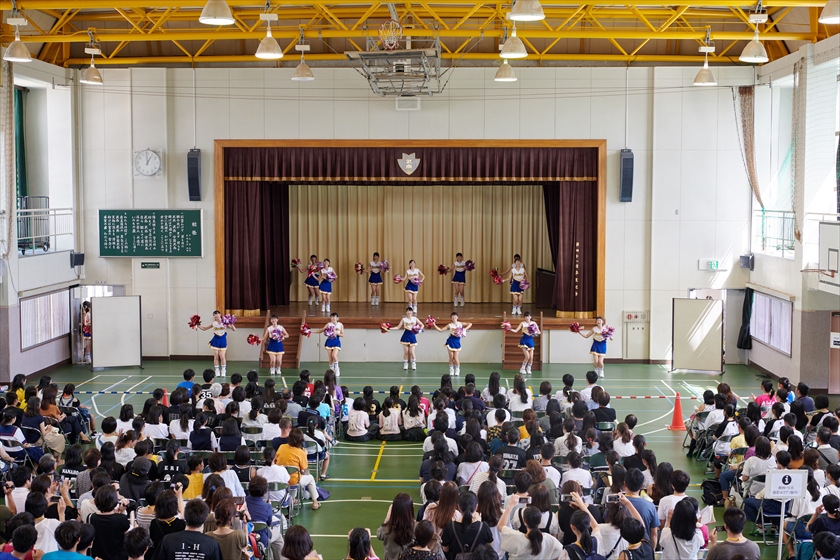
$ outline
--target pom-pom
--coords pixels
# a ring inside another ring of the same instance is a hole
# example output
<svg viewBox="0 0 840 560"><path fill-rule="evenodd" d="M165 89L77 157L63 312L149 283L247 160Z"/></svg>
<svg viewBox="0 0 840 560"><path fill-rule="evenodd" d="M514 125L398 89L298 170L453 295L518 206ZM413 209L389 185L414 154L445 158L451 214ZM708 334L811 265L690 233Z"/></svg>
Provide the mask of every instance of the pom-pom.
<svg viewBox="0 0 840 560"><path fill-rule="evenodd" d="M189 320L188 324L191 329L194 329L201 325L201 320L200 316L196 314L196 315L191 316L190 320Z"/></svg>
<svg viewBox="0 0 840 560"><path fill-rule="evenodd" d="M537 325L538 324L531 322L527 327L527 331L525 332L531 336L538 336L540 333L540 331Z"/></svg>
<svg viewBox="0 0 840 560"><path fill-rule="evenodd" d="M320 269L315 265L309 265L307 269L308 277L311 277L315 275Z"/></svg>
<svg viewBox="0 0 840 560"><path fill-rule="evenodd" d="M385 322L380 324L380 329L382 334L389 332L392 326L390 323Z"/></svg>
<svg viewBox="0 0 840 560"><path fill-rule="evenodd" d="M463 327L457 327L454 331L453 335L457 338L462 338L466 336L466 329Z"/></svg>
<svg viewBox="0 0 840 560"><path fill-rule="evenodd" d="M415 276L410 279L410 280L414 285L418 286L418 287L422 285L423 282L424 281L420 280L419 276Z"/></svg>
<svg viewBox="0 0 840 560"><path fill-rule="evenodd" d="M612 339L614 332L615 329L613 327L604 325L601 330L601 336L605 339L603 340L608 340Z"/></svg>
<svg viewBox="0 0 840 560"><path fill-rule="evenodd" d="M314 268L319 271L325 268L325 267L323 262L318 261L312 266L316 267Z"/></svg>
<svg viewBox="0 0 840 560"><path fill-rule="evenodd" d="M356 273L361 275L365 272L365 268L363 264L361 262L357 262L354 267Z"/></svg>
<svg viewBox="0 0 840 560"><path fill-rule="evenodd" d="M436 319L433 315L428 315L425 321L425 326L430 329L433 328L436 323Z"/></svg>
<svg viewBox="0 0 840 560"><path fill-rule="evenodd" d="M329 324L324 328L323 333L327 338L335 338L337 335L337 330L335 326L331 324Z"/></svg>
<svg viewBox="0 0 840 560"><path fill-rule="evenodd" d="M522 280L520 283L520 288L524 291L530 288L530 282L529 282L526 280Z"/></svg>
<svg viewBox="0 0 840 560"><path fill-rule="evenodd" d="M580 323L576 322L572 322L569 327L571 332L575 333L579 333L581 329Z"/></svg>
<svg viewBox="0 0 840 560"><path fill-rule="evenodd" d="M498 269L499 268L492 268L489 273L491 277L495 279L495 278L500 277L500 275Z"/></svg>
<svg viewBox="0 0 840 560"><path fill-rule="evenodd" d="M412 325L411 330L414 334L418 334L422 332L423 330L423 325L419 322L417 322Z"/></svg>
<svg viewBox="0 0 840 560"><path fill-rule="evenodd" d="M324 279L329 282L333 282L337 279L337 275L336 273L331 271L324 274Z"/></svg>
<svg viewBox="0 0 840 560"><path fill-rule="evenodd" d="M464 265L466 271L471 271L475 270L476 266L474 261L470 260L467 260Z"/></svg>
<svg viewBox="0 0 840 560"><path fill-rule="evenodd" d="M389 262L387 260L383 260L380 264L380 268L381 272L388 272L390 268Z"/></svg>
<svg viewBox="0 0 840 560"><path fill-rule="evenodd" d="M300 332L303 337L309 338L311 334L311 330L308 324L304 323L300 328Z"/></svg>
<svg viewBox="0 0 840 560"><path fill-rule="evenodd" d="M512 330L512 326L510 322L509 321L505 321L501 323L501 326L504 331L507 332Z"/></svg>
<svg viewBox="0 0 840 560"><path fill-rule="evenodd" d="M257 345L262 345L262 341L257 335L251 334L247 336L247 343L252 346Z"/></svg>
<svg viewBox="0 0 840 560"><path fill-rule="evenodd" d="M89 336L92 334L92 330L91 325L84 325L82 328L82 330L83 334Z"/></svg>
<svg viewBox="0 0 840 560"><path fill-rule="evenodd" d="M502 276L501 276L498 275L493 277L493 281L495 285L500 285L504 283L504 280Z"/></svg>
<svg viewBox="0 0 840 560"><path fill-rule="evenodd" d="M438 271L439 275L446 275L450 269L443 264L438 265Z"/></svg>
<svg viewBox="0 0 840 560"><path fill-rule="evenodd" d="M236 317L233 315L229 314L225 314L222 318L222 325L226 327L229 327L234 325L236 321Z"/></svg>
<svg viewBox="0 0 840 560"><path fill-rule="evenodd" d="M273 340L278 341L282 341L283 338L281 329L277 328L279 329L275 329L270 332L269 337Z"/></svg>
<svg viewBox="0 0 840 560"><path fill-rule="evenodd" d="M396 274L398 275L394 275L393 280L395 284L398 284L402 282L403 280L403 279L400 275Z"/></svg>
<svg viewBox="0 0 840 560"><path fill-rule="evenodd" d="M301 261L299 258L293 258L291 261L290 265L292 269L297 268Z"/></svg>

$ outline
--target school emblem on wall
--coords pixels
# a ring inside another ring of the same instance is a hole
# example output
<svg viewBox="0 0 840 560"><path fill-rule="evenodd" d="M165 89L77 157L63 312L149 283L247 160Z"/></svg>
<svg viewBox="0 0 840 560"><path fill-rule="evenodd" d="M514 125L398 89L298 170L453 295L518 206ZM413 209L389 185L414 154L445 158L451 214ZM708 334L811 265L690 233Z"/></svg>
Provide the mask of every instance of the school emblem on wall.
<svg viewBox="0 0 840 560"><path fill-rule="evenodd" d="M402 158L397 160L398 163L402 171L408 175L411 175L418 168L420 163L420 159L415 157L415 153L407 154L403 152Z"/></svg>

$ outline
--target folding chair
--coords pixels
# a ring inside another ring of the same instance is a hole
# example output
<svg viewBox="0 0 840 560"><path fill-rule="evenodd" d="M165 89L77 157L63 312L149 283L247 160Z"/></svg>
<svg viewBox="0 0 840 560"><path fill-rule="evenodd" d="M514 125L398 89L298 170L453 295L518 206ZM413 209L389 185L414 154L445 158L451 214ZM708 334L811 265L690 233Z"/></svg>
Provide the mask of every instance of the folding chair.
<svg viewBox="0 0 840 560"><path fill-rule="evenodd" d="M310 471L313 465L315 466L317 479L320 480L321 468L321 460L318 454L324 450L317 444L317 442L305 440L304 442L304 449L307 455L307 460L310 467ZM309 458L312 455L314 455L314 460Z"/></svg>
<svg viewBox="0 0 840 560"><path fill-rule="evenodd" d="M710 411L697 412L691 419L690 417L687 427L686 434L683 441L683 448L687 448L691 438L691 434L696 434L699 430L700 427L709 415Z"/></svg>
<svg viewBox="0 0 840 560"><path fill-rule="evenodd" d="M799 552L799 548L805 543L810 543L811 541L807 539L803 539L801 540L796 537L796 531L799 526L806 527L808 522L810 521L811 515L803 515L798 518L794 523L793 527L788 537L793 540L794 551L796 552L796 558L800 557Z"/></svg>
<svg viewBox="0 0 840 560"><path fill-rule="evenodd" d="M302 506L302 488L300 484L300 479L298 479L298 484L289 486L289 498L288 503L285 507L287 508L287 518L290 524L292 524L294 518L300 513ZM282 466L286 469L290 476L300 473L299 468L292 466ZM269 491L272 487L271 485L277 483L269 483Z"/></svg>
<svg viewBox="0 0 840 560"><path fill-rule="evenodd" d="M567 458L564 456L556 456L552 459L551 463L554 467L561 471L561 474L569 469Z"/></svg>
<svg viewBox="0 0 840 560"><path fill-rule="evenodd" d="M263 428L260 426L246 426L240 430L249 447L256 447L257 442L262 439L263 432Z"/></svg>
<svg viewBox="0 0 840 560"><path fill-rule="evenodd" d="M23 447L21 443L11 436L2 435L0 438L0 443L6 450L8 455L12 458L15 465L24 466L28 463L34 472L37 466ZM23 457L17 457L12 453L20 453L22 449ZM15 451L9 451L9 449L18 449Z"/></svg>
<svg viewBox="0 0 840 560"><path fill-rule="evenodd" d="M270 499L269 502L271 504L273 513L283 515L283 508L288 510L291 506L290 502L294 500L296 496L296 490L300 489L299 484L291 488L288 483L274 482L268 483L269 491L269 497L277 497L277 492L282 493L278 496L282 499ZM292 517L288 517L290 524Z"/></svg>
<svg viewBox="0 0 840 560"><path fill-rule="evenodd" d="M595 424L597 429L602 432L609 431L611 432L615 430L616 426L616 422L599 422Z"/></svg>
<svg viewBox="0 0 840 560"><path fill-rule="evenodd" d="M766 514L764 511L764 506L767 499L762 497L754 524L753 535L761 534L763 544L769 546L778 544L778 541L772 539L768 540L768 534L772 535L773 531L768 528L768 520L773 520L775 519L780 528L780 531L784 529L783 522L785 516L785 512L781 512L778 514ZM759 524L761 524L761 529L757 528Z"/></svg>

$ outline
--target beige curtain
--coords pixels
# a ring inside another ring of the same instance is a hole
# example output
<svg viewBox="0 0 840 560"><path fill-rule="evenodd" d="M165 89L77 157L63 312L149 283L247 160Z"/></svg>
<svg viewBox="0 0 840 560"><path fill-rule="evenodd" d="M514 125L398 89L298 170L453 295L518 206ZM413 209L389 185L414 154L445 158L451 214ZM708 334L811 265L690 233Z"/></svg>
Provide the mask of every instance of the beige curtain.
<svg viewBox="0 0 840 560"><path fill-rule="evenodd" d="M311 253L320 259L329 258L338 275L333 294L334 302L369 302L368 276L355 274L354 264L361 261L367 267L375 250L391 263L391 271L384 277L383 302L399 302L405 299L402 285L395 285L392 280L394 273L404 276L410 259L414 259L427 278L420 290L419 302L446 302L452 300L451 274L441 278L437 271L438 265L452 266L457 252L476 262L476 270L468 274L465 295L467 302L507 302L510 298L508 285L496 286L488 274L493 266L504 272L511 264L515 253L521 254L532 281L538 267L553 270L546 226L542 185L462 186L378 186L292 185L289 190L290 206L290 254L306 263ZM307 297L303 274L293 274L291 296L292 301L305 301ZM525 302L532 302L533 288L526 292Z"/></svg>

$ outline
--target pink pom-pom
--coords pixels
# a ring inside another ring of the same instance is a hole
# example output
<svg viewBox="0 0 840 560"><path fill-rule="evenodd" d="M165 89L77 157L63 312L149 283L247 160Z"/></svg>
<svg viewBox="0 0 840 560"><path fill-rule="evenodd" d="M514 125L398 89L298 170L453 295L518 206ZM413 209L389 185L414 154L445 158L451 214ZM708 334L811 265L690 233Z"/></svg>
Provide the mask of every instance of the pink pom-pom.
<svg viewBox="0 0 840 560"><path fill-rule="evenodd" d="M421 280L420 280L419 276L415 276L410 279L411 282L418 287L422 285L423 281Z"/></svg>
<svg viewBox="0 0 840 560"><path fill-rule="evenodd" d="M615 328L608 326L605 325L601 330L601 335L605 340L609 340L612 339L614 332Z"/></svg>
<svg viewBox="0 0 840 560"><path fill-rule="evenodd" d="M439 275L446 275L450 269L443 264L438 265L438 271Z"/></svg>
<svg viewBox="0 0 840 560"><path fill-rule="evenodd" d="M392 326L390 323L385 322L380 324L380 329L383 334L389 332Z"/></svg>
<svg viewBox="0 0 840 560"><path fill-rule="evenodd" d="M188 324L191 329L194 329L201 325L201 320L200 316L196 314L196 315L191 316L190 320L189 320Z"/></svg>
<svg viewBox="0 0 840 560"><path fill-rule="evenodd" d="M387 260L383 260L380 264L380 268L381 272L388 272L390 268L390 264Z"/></svg>
<svg viewBox="0 0 840 560"><path fill-rule="evenodd" d="M474 261L470 260L467 260L465 264L465 270L467 271L471 271L475 270L476 266Z"/></svg>
<svg viewBox="0 0 840 560"><path fill-rule="evenodd" d="M541 333L536 323L530 323L527 327L527 333L531 336L537 336Z"/></svg>
<svg viewBox="0 0 840 560"><path fill-rule="evenodd" d="M323 333L327 338L335 338L337 335L337 330L335 326L331 324L329 324L324 328Z"/></svg>
<svg viewBox="0 0 840 560"><path fill-rule="evenodd" d="M282 331L278 328L279 329L275 329L270 332L269 337L273 340L278 341L282 341L283 337L282 336Z"/></svg>
<svg viewBox="0 0 840 560"><path fill-rule="evenodd" d="M433 315L428 315L425 321L425 327L431 329L436 323L436 319Z"/></svg>
<svg viewBox="0 0 840 560"><path fill-rule="evenodd" d="M396 274L398 275L394 275L393 280L395 284L398 284L402 282L403 280L403 279L400 275Z"/></svg>
<svg viewBox="0 0 840 560"><path fill-rule="evenodd" d="M249 334L247 338L247 343L250 345L261 345L262 343L261 339L256 335L252 334Z"/></svg>
<svg viewBox="0 0 840 560"><path fill-rule="evenodd" d="M575 333L579 333L581 329L580 323L576 322L572 322L569 327L571 332Z"/></svg>
<svg viewBox="0 0 840 560"><path fill-rule="evenodd" d="M499 285L503 284L504 282L504 280L502 276L497 276L499 275L495 276L494 275L493 280L494 284Z"/></svg>
<svg viewBox="0 0 840 560"><path fill-rule="evenodd" d="M328 272L324 274L324 279L329 282L334 282L337 278L337 274L334 272Z"/></svg>
<svg viewBox="0 0 840 560"><path fill-rule="evenodd" d="M463 327L457 327L454 331L453 335L457 338L461 338L465 337L467 332L465 328Z"/></svg>
<svg viewBox="0 0 840 560"><path fill-rule="evenodd" d="M522 280L520 283L520 288L524 291L530 288L530 282L529 282L526 280Z"/></svg>
<svg viewBox="0 0 840 560"><path fill-rule="evenodd" d="M356 273L360 275L364 273L365 269L364 265L360 262L359 262L355 264L354 268Z"/></svg>
<svg viewBox="0 0 840 560"><path fill-rule="evenodd" d="M319 271L325 268L324 263L319 261L312 265Z"/></svg>
<svg viewBox="0 0 840 560"><path fill-rule="evenodd" d="M501 325L502 329L507 332L512 330L512 326L510 322L508 321L504 321L506 322L502 322Z"/></svg>
<svg viewBox="0 0 840 560"><path fill-rule="evenodd" d="M311 337L311 330L309 326L305 322L300 328L301 335L307 338Z"/></svg>
<svg viewBox="0 0 840 560"><path fill-rule="evenodd" d="M420 334L423 330L423 326L421 323L417 322L412 325L411 330L416 334Z"/></svg>
<svg viewBox="0 0 840 560"><path fill-rule="evenodd" d="M236 321L236 317L235 316L230 314L227 314L222 317L222 325L226 327L229 327L234 325Z"/></svg>

